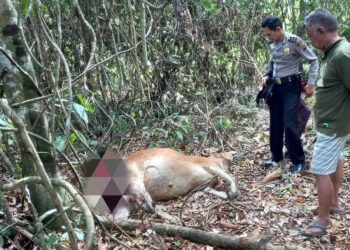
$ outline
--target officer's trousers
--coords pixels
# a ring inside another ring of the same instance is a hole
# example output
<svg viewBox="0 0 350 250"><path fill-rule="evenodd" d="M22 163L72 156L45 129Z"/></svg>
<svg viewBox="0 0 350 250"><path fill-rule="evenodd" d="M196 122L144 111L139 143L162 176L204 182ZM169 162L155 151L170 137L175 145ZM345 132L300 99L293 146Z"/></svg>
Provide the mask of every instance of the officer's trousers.
<svg viewBox="0 0 350 250"><path fill-rule="evenodd" d="M293 164L297 164L305 162L305 156L302 145L299 132L297 126L297 113L301 92L300 77L290 82L279 84L275 84L272 91L272 96L270 104L270 148L272 155L272 160L278 162L283 159L283 139L285 134L286 146Z"/></svg>

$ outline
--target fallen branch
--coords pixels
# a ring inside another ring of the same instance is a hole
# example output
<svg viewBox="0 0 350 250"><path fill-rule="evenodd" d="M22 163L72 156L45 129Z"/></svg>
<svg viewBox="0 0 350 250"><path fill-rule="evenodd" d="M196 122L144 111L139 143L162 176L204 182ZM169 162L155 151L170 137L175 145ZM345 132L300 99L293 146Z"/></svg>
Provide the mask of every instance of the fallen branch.
<svg viewBox="0 0 350 250"><path fill-rule="evenodd" d="M175 237L176 236L190 241L221 248L234 249L255 249L278 250L288 249L293 250L298 250L303 248L296 246L275 246L269 243L267 238L249 238L237 236L226 234L219 234L191 228L187 227L177 226L168 224L156 223L152 223L147 226L146 224L138 220L127 219L115 222L123 229L128 231L132 231L136 229L136 228L140 229L139 225L143 225L142 230L152 229L157 233L161 235L171 236ZM99 217L101 223L107 228L113 227L113 222L107 220L102 217Z"/></svg>

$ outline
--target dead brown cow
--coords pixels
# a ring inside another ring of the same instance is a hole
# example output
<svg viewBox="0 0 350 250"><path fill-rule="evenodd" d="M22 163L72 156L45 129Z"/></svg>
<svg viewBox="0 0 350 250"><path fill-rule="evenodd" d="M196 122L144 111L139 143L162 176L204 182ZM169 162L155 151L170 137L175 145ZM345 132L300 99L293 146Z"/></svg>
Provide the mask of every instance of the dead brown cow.
<svg viewBox="0 0 350 250"><path fill-rule="evenodd" d="M128 217L134 208L141 206L147 212L154 212L153 201L161 201L173 199L186 194L192 190L211 180L213 177L217 176L225 181L230 185L230 189L228 193L216 191L210 188L206 190L223 198L232 198L238 191L236 184L235 179L226 173L226 160L218 154L214 156L205 157L197 156L190 156L169 148L152 148L135 152L127 156L124 160L129 173L129 181L130 185L128 190L130 197L126 200L127 204L123 209L124 217Z"/></svg>

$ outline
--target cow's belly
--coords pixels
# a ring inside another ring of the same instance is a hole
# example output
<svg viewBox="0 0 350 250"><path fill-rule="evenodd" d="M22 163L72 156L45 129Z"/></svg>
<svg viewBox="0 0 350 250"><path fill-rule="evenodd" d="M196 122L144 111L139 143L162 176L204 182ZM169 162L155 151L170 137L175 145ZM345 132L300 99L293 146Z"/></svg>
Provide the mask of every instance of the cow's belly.
<svg viewBox="0 0 350 250"><path fill-rule="evenodd" d="M155 168L148 168L145 174L145 180L144 180L146 188L149 193L154 201L161 200L167 200L175 198L186 194L193 189L199 186L207 181L213 177L200 166L196 166L194 163L193 165L186 165L186 167L182 166L173 167L155 166Z"/></svg>

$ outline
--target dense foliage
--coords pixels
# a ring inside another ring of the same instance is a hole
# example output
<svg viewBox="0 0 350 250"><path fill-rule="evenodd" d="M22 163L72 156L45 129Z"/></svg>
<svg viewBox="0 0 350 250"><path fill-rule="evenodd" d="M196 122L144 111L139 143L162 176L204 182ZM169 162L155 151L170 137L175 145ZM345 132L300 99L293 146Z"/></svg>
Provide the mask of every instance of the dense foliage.
<svg viewBox="0 0 350 250"><path fill-rule="evenodd" d="M52 121L58 124L52 127L56 144L61 150L66 147L68 137L75 146L95 146L103 141L109 144L121 146L136 134L142 134L147 145L164 144L175 147L182 143L197 144L221 145L240 118L239 105L254 106L253 96L261 79L258 70L263 72L269 56L267 45L260 32L260 22L265 15L272 14L279 16L283 19L287 30L306 39L303 27L303 17L316 7L326 7L338 14L342 33L349 37L350 33L348 2L292 0L276 1L227 1L217 0L185 1L181 0L148 2L126 0L122 1L80 1L81 14L76 10L74 1L42 1L38 10L30 0L23 0L17 7L21 16L27 42L38 63L35 67L40 87L46 95L61 96L61 108L55 109L48 107L47 112L52 114ZM73 125L77 130L72 130L69 137L65 135L64 125L71 126L65 120L63 109L73 109ZM68 64L68 72L54 47L59 47ZM69 94L69 73L71 77L73 96ZM221 139L218 133L223 133Z"/></svg>

